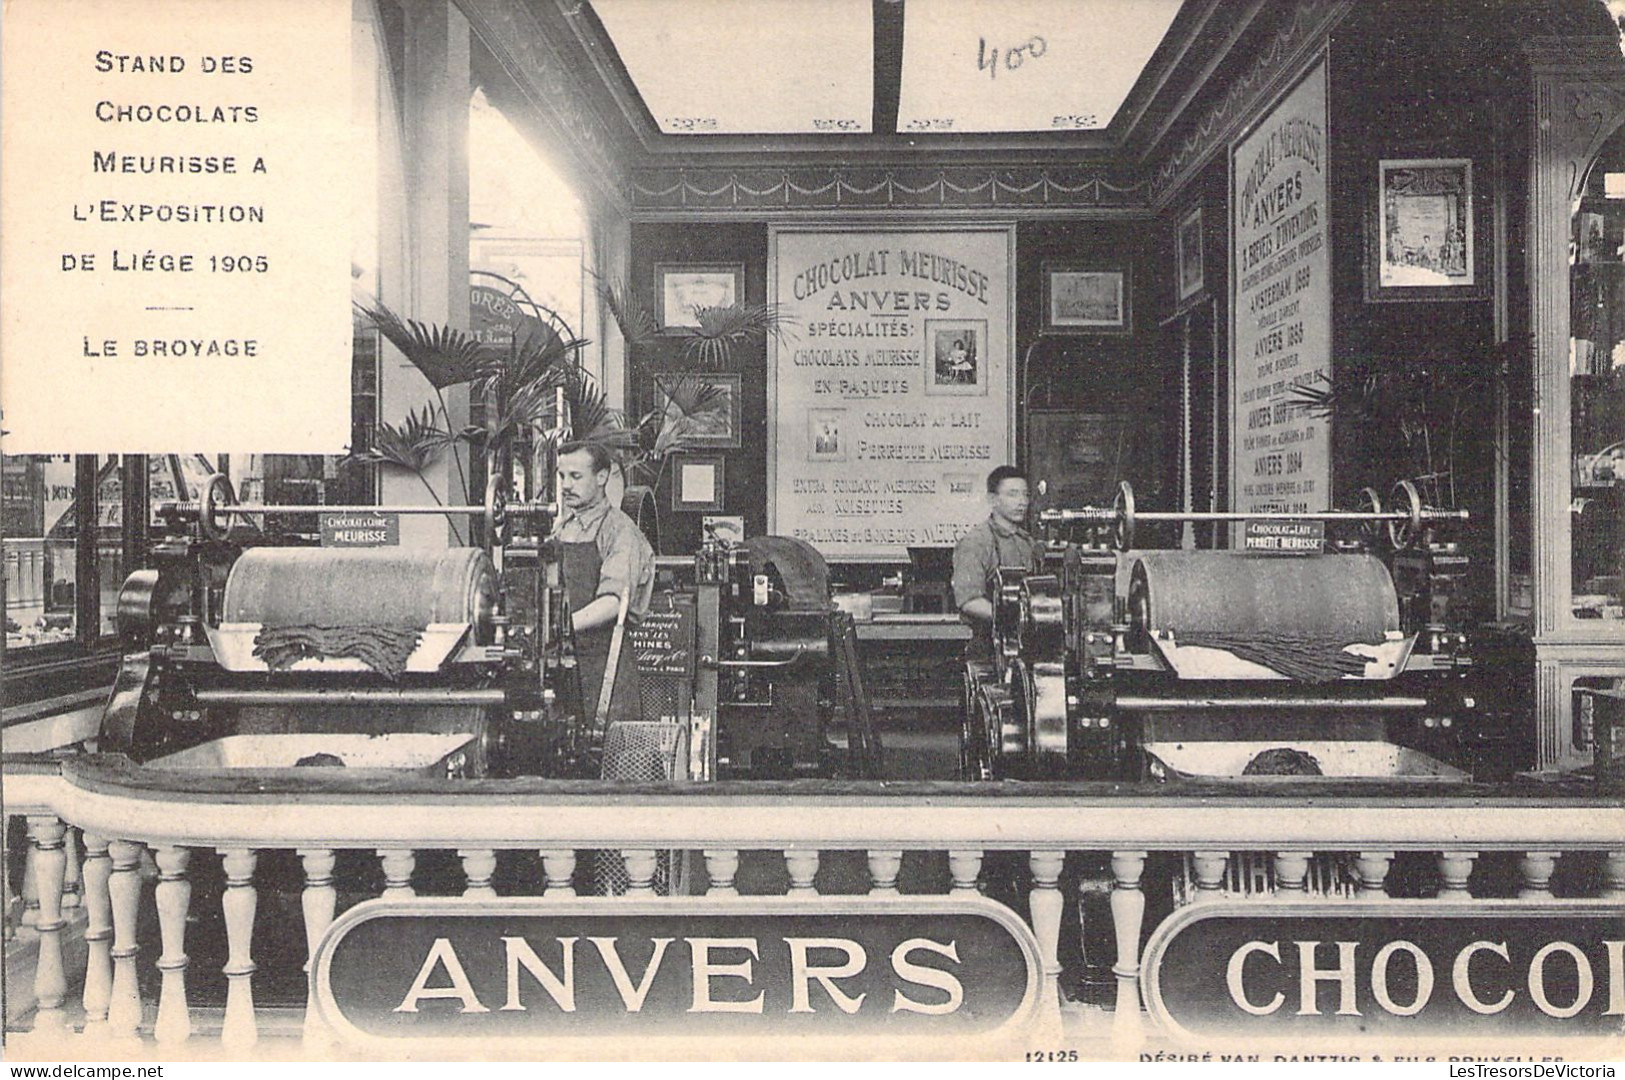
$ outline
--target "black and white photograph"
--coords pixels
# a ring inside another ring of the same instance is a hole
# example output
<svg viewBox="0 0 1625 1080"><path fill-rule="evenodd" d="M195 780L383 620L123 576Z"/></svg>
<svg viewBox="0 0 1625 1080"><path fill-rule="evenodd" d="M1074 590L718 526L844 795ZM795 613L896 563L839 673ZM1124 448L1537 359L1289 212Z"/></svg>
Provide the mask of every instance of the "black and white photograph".
<svg viewBox="0 0 1625 1080"><path fill-rule="evenodd" d="M1607 1080L1625 1058L1625 0L4 0L0 36L0 1069L70 1080L201 1080L290 1065L317 1073L758 1066L976 1062L1095 1069L1406 1068L1445 1080Z"/></svg>
<svg viewBox="0 0 1625 1080"><path fill-rule="evenodd" d="M1045 326L1051 333L1103 333L1120 334L1129 332L1129 272L1123 269L1091 268L1052 265L1044 267Z"/></svg>
<svg viewBox="0 0 1625 1080"><path fill-rule="evenodd" d="M925 326L928 366L926 393L940 395L984 395L988 390L987 357L987 323L980 320L941 320L925 319Z"/></svg>

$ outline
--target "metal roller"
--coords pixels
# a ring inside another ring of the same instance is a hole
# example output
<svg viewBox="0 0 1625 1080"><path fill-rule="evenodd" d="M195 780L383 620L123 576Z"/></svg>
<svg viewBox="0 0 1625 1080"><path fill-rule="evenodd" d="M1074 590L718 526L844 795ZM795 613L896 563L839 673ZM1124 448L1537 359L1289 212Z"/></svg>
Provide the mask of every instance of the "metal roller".
<svg viewBox="0 0 1625 1080"><path fill-rule="evenodd" d="M437 623L473 623L477 640L485 641L497 594L496 573L489 557L477 548L454 548L442 551L411 551L394 549L259 548L246 551L233 564L224 593L222 622L284 627L304 625L425 627Z"/></svg>
<svg viewBox="0 0 1625 1080"><path fill-rule="evenodd" d="M1213 634L1242 635L1266 631L1345 642L1382 640L1387 632L1400 629L1398 602L1391 576L1382 562L1372 555L1352 554L1330 559L1267 558L1243 555L1217 556L1212 552L1158 551L1141 553L1135 562L1130 585L1130 617L1137 633L1171 631L1174 635Z"/></svg>

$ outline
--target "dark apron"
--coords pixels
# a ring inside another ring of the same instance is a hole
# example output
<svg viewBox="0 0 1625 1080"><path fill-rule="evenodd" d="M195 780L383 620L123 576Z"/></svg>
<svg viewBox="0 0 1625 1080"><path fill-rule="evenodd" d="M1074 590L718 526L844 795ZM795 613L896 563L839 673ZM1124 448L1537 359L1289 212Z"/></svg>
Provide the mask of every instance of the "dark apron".
<svg viewBox="0 0 1625 1080"><path fill-rule="evenodd" d="M612 623L575 634L577 669L582 695L581 707L584 719L595 722L614 627ZM595 599L600 578L601 559L595 542L566 542L561 544L563 582L572 615ZM639 679L629 626L624 633L607 722L642 719Z"/></svg>

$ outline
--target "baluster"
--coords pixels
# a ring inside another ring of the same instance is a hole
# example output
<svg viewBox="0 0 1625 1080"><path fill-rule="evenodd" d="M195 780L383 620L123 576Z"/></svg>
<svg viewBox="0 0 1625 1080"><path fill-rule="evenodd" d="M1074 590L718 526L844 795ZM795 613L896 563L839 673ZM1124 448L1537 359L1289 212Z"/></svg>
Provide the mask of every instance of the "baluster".
<svg viewBox="0 0 1625 1080"><path fill-rule="evenodd" d="M622 851L622 858L629 881L626 897L649 897L655 895L652 885L657 863L657 855L653 849L631 849Z"/></svg>
<svg viewBox="0 0 1625 1080"><path fill-rule="evenodd" d="M1385 882L1395 853L1391 851L1361 851L1355 861L1360 883L1356 898L1365 900L1386 899Z"/></svg>
<svg viewBox="0 0 1625 1080"><path fill-rule="evenodd" d="M227 932L228 959L223 971L228 980L226 1005L221 1034L221 1046L234 1050L248 1047L257 1042L258 1034L252 983L256 967L252 959L252 935L257 906L257 894L252 882L258 853L245 847L220 850L226 879L222 900L222 910Z"/></svg>
<svg viewBox="0 0 1625 1080"><path fill-rule="evenodd" d="M141 894L140 865L142 848L134 842L110 841L111 873L109 879L109 893L113 926L113 945L111 953L113 971L108 1013L107 1032L115 1040L135 1040L141 1017L141 1006L135 963L138 956L137 931Z"/></svg>
<svg viewBox="0 0 1625 1080"><path fill-rule="evenodd" d="M950 896L961 897L972 897L980 895L979 880L983 857L983 852L979 850L958 850L949 852L949 867L953 884L950 891Z"/></svg>
<svg viewBox="0 0 1625 1080"><path fill-rule="evenodd" d="M1440 881L1437 898L1443 900L1471 899L1469 881L1478 852L1474 851L1443 851L1438 858L1437 865Z"/></svg>
<svg viewBox="0 0 1625 1080"><path fill-rule="evenodd" d="M877 850L868 851L867 856L868 868L871 879L870 896L893 897L900 895L897 885L903 853L899 850Z"/></svg>
<svg viewBox="0 0 1625 1080"><path fill-rule="evenodd" d="M85 937L87 948L87 966L82 1000L85 1017L84 1034L89 1035L105 1035L112 982L112 961L111 954L113 927L109 881L112 871L108 839L87 833L83 837L85 848L83 868L84 901L87 914Z"/></svg>
<svg viewBox="0 0 1625 1080"><path fill-rule="evenodd" d="M1603 869L1604 888L1601 894L1602 898L1614 900L1625 899L1625 851L1610 851L1605 854Z"/></svg>
<svg viewBox="0 0 1625 1080"><path fill-rule="evenodd" d="M1222 899L1225 875L1229 864L1229 851L1195 851L1193 855L1193 862L1197 880L1193 902L1207 902Z"/></svg>
<svg viewBox="0 0 1625 1080"><path fill-rule="evenodd" d="M381 899L398 900L412 898L416 894L411 882L415 866L415 852L411 850L382 848L377 850L385 877L385 887L381 894Z"/></svg>
<svg viewBox="0 0 1625 1080"><path fill-rule="evenodd" d="M1040 993L1041 1025L1047 1025L1051 1032L1058 1032L1060 1023L1059 1000L1059 976L1061 968L1058 956L1058 945L1063 899L1058 887L1058 880L1063 868L1065 855L1063 851L1033 850L1029 856L1029 868L1034 883L1029 898L1030 915L1041 958L1043 981Z"/></svg>
<svg viewBox="0 0 1625 1080"><path fill-rule="evenodd" d="M1311 853L1303 852L1281 851L1274 854L1274 880L1278 899L1287 900L1301 900L1306 898L1306 879Z"/></svg>
<svg viewBox="0 0 1625 1080"><path fill-rule="evenodd" d="M819 850L795 849L785 849L783 853L786 869L790 879L790 884L787 895L794 896L807 896L818 895L814 882L819 867L820 855Z"/></svg>
<svg viewBox="0 0 1625 1080"><path fill-rule="evenodd" d="M301 900L307 943L307 958L303 968L309 975L318 943L335 916L337 894L333 884L336 855L332 849L298 849L304 872L305 882ZM315 1045L323 1040L325 1031L318 1022L314 996L308 991L303 1033L306 1045Z"/></svg>
<svg viewBox="0 0 1625 1080"><path fill-rule="evenodd" d="M162 949L157 963L162 979L158 1011L154 1029L154 1038L160 1045L176 1045L186 1042L192 1032L185 982L185 972L188 964L184 936L192 889L185 875L191 852L183 847L168 845L153 849L160 877L154 892L159 921Z"/></svg>
<svg viewBox="0 0 1625 1080"><path fill-rule="evenodd" d="M21 893L23 909L19 925L25 928L36 928L39 921L39 902L37 868L38 855L36 846L31 839L25 840L23 875Z"/></svg>
<svg viewBox="0 0 1625 1080"><path fill-rule="evenodd" d="M459 849L457 853L462 862L466 882L463 894L465 898L494 899L498 896L491 883L496 865L496 855L494 849Z"/></svg>
<svg viewBox="0 0 1625 1080"><path fill-rule="evenodd" d="M1114 1043L1138 1043L1141 1031L1139 980L1139 944L1146 900L1139 884L1147 856L1146 851L1118 851L1112 853L1111 862L1114 885L1109 899L1115 934L1116 959L1112 970L1118 981L1112 1037Z"/></svg>
<svg viewBox="0 0 1625 1080"><path fill-rule="evenodd" d="M66 858L62 905L63 910L76 909L82 906L82 872L78 844L78 829L68 826L64 838L64 851Z"/></svg>
<svg viewBox="0 0 1625 1080"><path fill-rule="evenodd" d="M573 883L577 862L577 855L575 849L541 849L544 877L544 899L572 898L577 895Z"/></svg>
<svg viewBox="0 0 1625 1080"><path fill-rule="evenodd" d="M1529 851L1524 854L1520 861L1520 869L1523 883L1518 895L1520 899L1551 899L1553 895L1550 888L1550 883L1560 853L1555 851Z"/></svg>
<svg viewBox="0 0 1625 1080"><path fill-rule="evenodd" d="M707 895L735 897L739 895L734 883L739 867L739 855L737 850L715 849L705 849L703 855L710 884Z"/></svg>
<svg viewBox="0 0 1625 1080"><path fill-rule="evenodd" d="M67 1029L63 1008L68 990L62 952L62 930L66 924L62 914L62 894L66 862L64 848L65 824L53 815L30 815L27 820L30 848L37 852L34 866L38 908L37 912L38 950L34 984L37 1011L33 1027L34 1033L57 1033Z"/></svg>

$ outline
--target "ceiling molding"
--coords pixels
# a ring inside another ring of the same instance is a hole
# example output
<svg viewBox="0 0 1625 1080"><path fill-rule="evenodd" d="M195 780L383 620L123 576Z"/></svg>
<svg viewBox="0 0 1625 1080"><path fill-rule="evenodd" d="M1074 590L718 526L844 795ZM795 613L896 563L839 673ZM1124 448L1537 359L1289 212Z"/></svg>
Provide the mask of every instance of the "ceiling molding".
<svg viewBox="0 0 1625 1080"><path fill-rule="evenodd" d="M1160 209L1204 166L1214 153L1228 145L1246 124L1254 122L1269 99L1285 89L1284 83L1295 76L1312 53L1322 47L1329 34L1356 7L1356 0L1299 0L1288 21L1256 48L1252 65L1225 86L1224 93L1205 109L1200 109L1178 120L1182 133L1159 160L1151 161L1147 189L1151 204Z"/></svg>
<svg viewBox="0 0 1625 1080"><path fill-rule="evenodd" d="M889 166L772 166L645 168L635 171L631 184L634 213L684 214L729 212L876 211L956 209L1001 212L1017 210L1054 211L1085 209L1145 210L1147 203L1145 183L1118 175L1110 168L1072 165L958 166L898 164Z"/></svg>
<svg viewBox="0 0 1625 1080"><path fill-rule="evenodd" d="M524 100L526 117L513 119L523 132L540 133L548 157L558 159L568 175L586 183L597 193L623 209L630 203L627 181L635 155L625 141L614 138L617 127L598 105L604 85L580 78L554 40L562 36L557 27L548 27L523 0L455 0L485 50L494 58L509 81L511 90ZM495 103L512 105L511 95L499 88L487 88Z"/></svg>

